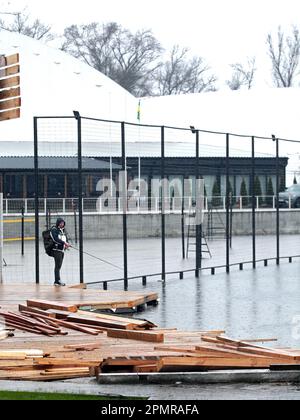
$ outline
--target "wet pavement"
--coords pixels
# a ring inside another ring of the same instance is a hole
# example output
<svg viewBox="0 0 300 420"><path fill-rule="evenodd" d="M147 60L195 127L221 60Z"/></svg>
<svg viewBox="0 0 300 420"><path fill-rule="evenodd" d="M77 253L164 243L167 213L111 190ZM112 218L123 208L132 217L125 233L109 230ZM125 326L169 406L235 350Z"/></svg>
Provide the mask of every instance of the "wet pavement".
<svg viewBox="0 0 300 420"><path fill-rule="evenodd" d="M183 280L173 279L168 279L166 284L151 282L151 290L159 293L160 303L158 307L149 307L143 316L163 327L175 327L179 329L198 330L225 330L228 335L241 339L270 338L278 338L278 346L300 348L300 263L289 264L285 263L278 267L274 265L267 268L249 269L242 272L236 271L229 274L219 274L215 276L203 275L200 279L190 276ZM135 290L143 289L140 285L136 283Z"/></svg>

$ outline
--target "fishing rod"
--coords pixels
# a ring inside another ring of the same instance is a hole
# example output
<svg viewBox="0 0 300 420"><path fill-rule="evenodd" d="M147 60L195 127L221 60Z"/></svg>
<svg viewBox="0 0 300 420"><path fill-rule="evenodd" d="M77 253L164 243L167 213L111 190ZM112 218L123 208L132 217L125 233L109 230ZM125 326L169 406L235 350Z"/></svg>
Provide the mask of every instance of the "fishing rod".
<svg viewBox="0 0 300 420"><path fill-rule="evenodd" d="M98 260L105 264L109 265L119 270L124 271L124 269L116 265L105 260L88 253L83 251L83 255L84 254L90 257ZM79 252L81 251L77 248L71 245L70 248L75 250Z"/></svg>

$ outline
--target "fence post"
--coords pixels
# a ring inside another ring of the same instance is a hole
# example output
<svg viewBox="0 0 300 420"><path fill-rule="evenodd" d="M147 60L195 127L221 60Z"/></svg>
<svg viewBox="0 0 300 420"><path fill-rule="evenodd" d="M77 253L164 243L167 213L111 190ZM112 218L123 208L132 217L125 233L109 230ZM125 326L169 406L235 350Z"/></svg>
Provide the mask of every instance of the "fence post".
<svg viewBox="0 0 300 420"><path fill-rule="evenodd" d="M228 133L226 136L226 271L229 275L230 271L230 205L229 201L230 185L230 177L229 179L230 173L230 136Z"/></svg>
<svg viewBox="0 0 300 420"><path fill-rule="evenodd" d="M162 187L161 202L162 200L161 207L161 217L162 239L162 279L165 283L166 279L166 225L165 221L166 205L165 199L166 201L165 180L165 129L162 125L161 130L161 173Z"/></svg>
<svg viewBox="0 0 300 420"><path fill-rule="evenodd" d="M277 246L277 257L276 261L277 265L280 265L280 215L279 200L280 180L280 174L279 149L279 139L277 138L273 135L272 137L273 141L276 141L276 226Z"/></svg>
<svg viewBox="0 0 300 420"><path fill-rule="evenodd" d="M255 183L255 137L252 137L252 189L252 242L253 262L253 267L255 270L256 266L256 210L255 189L254 190Z"/></svg>
<svg viewBox="0 0 300 420"><path fill-rule="evenodd" d="M121 189L122 204L123 224L123 250L124 272L124 290L127 291L128 289L128 248L127 225L127 174L126 151L126 135L125 122L121 122L121 132L122 154L122 168L123 174L121 182L122 182Z"/></svg>
<svg viewBox="0 0 300 420"><path fill-rule="evenodd" d="M25 229L24 228L24 216L25 210L24 212L24 207L22 207L21 216L21 255L24 256L24 235L25 237L24 233Z"/></svg>
<svg viewBox="0 0 300 420"><path fill-rule="evenodd" d="M75 119L77 120L77 132L78 154L78 201L79 223L79 266L80 284L84 284L84 268L83 247L83 201L82 203L83 196L82 181L83 183L82 162L82 119L79 112L74 112Z"/></svg>
<svg viewBox="0 0 300 420"><path fill-rule="evenodd" d="M200 274L200 271L202 267L202 217L203 207L201 210L202 198L200 195L205 194L200 185L200 162L199 157L200 159L199 129L195 131L196 137L196 154L195 165L196 163L195 171L195 175L196 183L195 187L196 203L196 219L195 217L196 223L196 278L199 278Z"/></svg>
<svg viewBox="0 0 300 420"><path fill-rule="evenodd" d="M38 148L38 117L34 117L34 163L35 185L35 268L36 272L35 274L36 280L36 284L40 284L39 268L40 264L39 253L39 171Z"/></svg>

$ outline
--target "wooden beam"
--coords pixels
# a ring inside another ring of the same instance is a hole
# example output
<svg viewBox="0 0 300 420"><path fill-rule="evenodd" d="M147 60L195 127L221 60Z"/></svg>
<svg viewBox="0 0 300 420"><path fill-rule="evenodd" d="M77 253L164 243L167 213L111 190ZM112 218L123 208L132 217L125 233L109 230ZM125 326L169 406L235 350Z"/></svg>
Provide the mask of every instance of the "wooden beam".
<svg viewBox="0 0 300 420"><path fill-rule="evenodd" d="M18 76L15 76L4 79L1 79L0 82L0 89L4 89L12 87L16 87L20 85L20 77Z"/></svg>
<svg viewBox="0 0 300 420"><path fill-rule="evenodd" d="M85 316L69 315L67 320L71 322L75 322L76 323L93 325L99 327L127 330L134 330L134 324L129 324L126 322L112 320L112 321L105 319L96 318Z"/></svg>
<svg viewBox="0 0 300 420"><path fill-rule="evenodd" d="M164 334L160 333L147 332L141 331L135 331L125 330L127 331L121 330L111 329L107 331L107 336L113 338L117 338L131 340L160 343L164 342Z"/></svg>
<svg viewBox="0 0 300 420"><path fill-rule="evenodd" d="M236 357L222 358L208 357L210 358L180 357L167 357L165 358L161 358L160 363L162 370L167 369L171 369L177 368L184 369L200 367L219 368L257 368L268 369L272 365L277 364L279 359L267 358L248 357L242 358ZM293 364L293 360L288 363L285 364ZM278 361L275 364L274 360Z"/></svg>
<svg viewBox="0 0 300 420"><path fill-rule="evenodd" d="M17 88L8 89L0 91L0 100L3 100L15 97L19 97L21 93L20 88L21 87L17 87Z"/></svg>
<svg viewBox="0 0 300 420"><path fill-rule="evenodd" d="M133 325L142 329L147 329L156 328L157 326L151 322L147 320L143 320L130 318L127 318L123 316L119 316L103 314L92 312L78 310L78 315L89 316L90 316L97 319L105 319L109 321L114 321L122 323L127 323Z"/></svg>
<svg viewBox="0 0 300 420"><path fill-rule="evenodd" d="M69 367L97 367L104 361L101 358L93 360L74 359L69 359L65 358L61 359L57 358L42 358L44 359L39 359L35 360L35 365L44 366L48 366Z"/></svg>
<svg viewBox="0 0 300 420"><path fill-rule="evenodd" d="M18 65L16 65L14 66L2 69L0 69L0 78L12 76L17 74L20 73L20 66Z"/></svg>
<svg viewBox="0 0 300 420"><path fill-rule="evenodd" d="M51 313L42 310L42 309L33 308L29 307L31 306L19 305L19 312L29 312L38 315L42 315L49 316L51 318L55 318L55 315Z"/></svg>
<svg viewBox="0 0 300 420"><path fill-rule="evenodd" d="M13 119L20 118L20 108L16 108L8 111L0 112L0 121L10 120Z"/></svg>
<svg viewBox="0 0 300 420"><path fill-rule="evenodd" d="M27 300L27 306L32 307L38 308L43 310L54 309L75 313L77 312L77 307L74 305L66 303L60 302L56 302L40 300Z"/></svg>
<svg viewBox="0 0 300 420"><path fill-rule="evenodd" d="M17 108L21 106L21 98L13 98L15 99L11 99L3 101L0 102L0 111L5 111L10 109Z"/></svg>
<svg viewBox="0 0 300 420"><path fill-rule="evenodd" d="M12 55L6 56L2 55L1 57L0 55L0 68L5 67L16 65L20 60L19 54L17 53Z"/></svg>

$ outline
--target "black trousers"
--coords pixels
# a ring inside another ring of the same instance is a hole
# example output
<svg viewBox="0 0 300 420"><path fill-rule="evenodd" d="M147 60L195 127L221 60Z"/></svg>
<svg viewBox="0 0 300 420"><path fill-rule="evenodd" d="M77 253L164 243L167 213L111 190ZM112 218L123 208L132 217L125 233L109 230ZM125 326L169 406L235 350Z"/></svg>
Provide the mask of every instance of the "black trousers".
<svg viewBox="0 0 300 420"><path fill-rule="evenodd" d="M60 270L61 270L64 259L64 252L58 251L52 251L52 255L54 259L55 263L54 275L55 277L55 283L57 283L61 280L60 275Z"/></svg>

